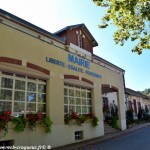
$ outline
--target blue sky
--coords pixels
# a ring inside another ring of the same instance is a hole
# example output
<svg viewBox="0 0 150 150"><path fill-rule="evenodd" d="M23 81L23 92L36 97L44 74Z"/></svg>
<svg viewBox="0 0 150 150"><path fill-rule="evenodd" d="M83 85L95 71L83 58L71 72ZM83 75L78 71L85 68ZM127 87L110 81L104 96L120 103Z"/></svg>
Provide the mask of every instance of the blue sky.
<svg viewBox="0 0 150 150"><path fill-rule="evenodd" d="M134 47L135 43L128 41L123 47L116 45L113 39L113 33L115 30L114 26L107 29L99 29L97 24L100 24L101 18L104 14L104 9L98 7L90 0L83 1L81 0L0 0L0 8L5 10L17 16L38 26L52 33L66 26L75 24L84 23L87 27L98 43L100 45L94 48L94 53L99 56L120 67L125 70L125 79L126 87L130 88L134 90L143 90L146 88L150 88L150 82L149 78L150 74L150 70L148 66L150 66L150 50L145 50L141 56L131 52L131 49Z"/></svg>

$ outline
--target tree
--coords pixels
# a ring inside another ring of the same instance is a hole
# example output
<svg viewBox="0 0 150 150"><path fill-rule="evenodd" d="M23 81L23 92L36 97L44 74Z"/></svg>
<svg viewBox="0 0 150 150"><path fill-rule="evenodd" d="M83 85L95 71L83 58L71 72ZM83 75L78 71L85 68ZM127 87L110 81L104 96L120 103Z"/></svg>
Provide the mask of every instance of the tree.
<svg viewBox="0 0 150 150"><path fill-rule="evenodd" d="M146 89L143 91L140 92L145 95L150 96L150 88L147 89Z"/></svg>
<svg viewBox="0 0 150 150"><path fill-rule="evenodd" d="M106 12L102 19L102 24L98 26L101 28L105 28L111 24L115 25L117 27L117 31L114 32L114 40L116 44L120 44L122 46L124 45L125 41L129 40L133 41L137 41L137 45L132 49L132 52L137 52L135 53L141 54L143 50L148 49L150 49L150 24L150 0L93 0L93 1L97 6L104 7L106 8Z"/></svg>

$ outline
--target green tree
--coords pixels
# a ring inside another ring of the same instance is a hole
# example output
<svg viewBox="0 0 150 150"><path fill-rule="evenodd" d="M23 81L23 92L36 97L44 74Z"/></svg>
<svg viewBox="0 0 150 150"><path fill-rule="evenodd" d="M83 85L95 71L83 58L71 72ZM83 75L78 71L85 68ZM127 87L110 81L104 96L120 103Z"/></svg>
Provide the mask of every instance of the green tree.
<svg viewBox="0 0 150 150"><path fill-rule="evenodd" d="M116 25L117 29L114 33L114 40L116 44L120 44L122 47L129 38L131 41L136 41L137 45L132 49L132 52L136 52L139 54L141 54L143 50L148 49L150 49L150 32L149 28L150 28L149 24L150 20L150 0L93 0L93 1L97 6L104 7L106 8L106 12L102 19L101 25L98 26L101 28L105 28L111 24Z"/></svg>
<svg viewBox="0 0 150 150"><path fill-rule="evenodd" d="M147 89L146 89L143 91L140 92L145 95L150 96L150 88Z"/></svg>

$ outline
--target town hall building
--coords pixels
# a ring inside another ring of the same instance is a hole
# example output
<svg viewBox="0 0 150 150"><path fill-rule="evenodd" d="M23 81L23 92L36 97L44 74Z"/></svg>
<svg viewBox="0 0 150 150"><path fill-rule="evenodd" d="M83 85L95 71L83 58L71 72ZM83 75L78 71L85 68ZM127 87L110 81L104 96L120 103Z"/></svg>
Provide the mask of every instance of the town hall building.
<svg viewBox="0 0 150 150"><path fill-rule="evenodd" d="M125 71L119 67L100 57L93 53L93 48L99 45L84 23L80 24L68 26L54 33L49 32L20 18L1 9L0 10L0 111L10 111L13 116L22 115L26 115L30 112L34 113L39 112L43 112L53 121L51 133L46 133L39 129L32 132L27 129L23 132L18 133L13 130L10 125L7 135L0 139L1 141L13 143L13 145L51 145L52 148L86 140L102 136L105 134L104 129L103 106L103 94L108 93L115 92L117 97L118 105L119 124L118 125L121 130L126 130L125 107L125 92L124 75ZM73 112L81 116L93 113L98 119L98 125L94 128L89 121L84 122L80 125L76 124L66 124L64 117Z"/></svg>

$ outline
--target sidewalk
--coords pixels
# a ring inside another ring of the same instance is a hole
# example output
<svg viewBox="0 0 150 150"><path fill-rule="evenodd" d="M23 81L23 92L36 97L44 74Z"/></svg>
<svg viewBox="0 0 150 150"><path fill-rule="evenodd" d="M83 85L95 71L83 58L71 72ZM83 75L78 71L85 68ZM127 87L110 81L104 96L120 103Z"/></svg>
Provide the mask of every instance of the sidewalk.
<svg viewBox="0 0 150 150"><path fill-rule="evenodd" d="M51 149L54 150L78 150L86 145L89 145L89 148L91 144L91 147L94 143L95 144L99 142L102 142L106 140L108 140L112 138L120 136L134 131L147 126L150 126L150 123L141 123L143 124L139 124L132 127L123 131L118 131L111 134L106 135L96 138L95 138L81 142L71 144L55 148Z"/></svg>

